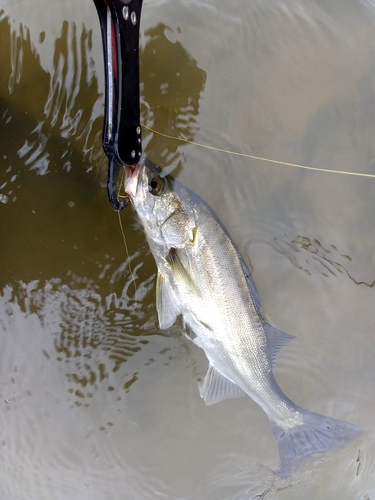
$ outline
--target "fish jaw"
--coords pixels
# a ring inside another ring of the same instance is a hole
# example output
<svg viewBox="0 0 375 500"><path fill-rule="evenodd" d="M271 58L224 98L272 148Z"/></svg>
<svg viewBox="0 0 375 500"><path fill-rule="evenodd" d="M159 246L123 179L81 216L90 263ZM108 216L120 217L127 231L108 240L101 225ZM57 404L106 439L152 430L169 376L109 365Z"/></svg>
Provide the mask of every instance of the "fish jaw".
<svg viewBox="0 0 375 500"><path fill-rule="evenodd" d="M135 165L130 168L130 174L125 181L125 191L129 196L132 201L137 197L138 191L142 186L140 185L141 179L141 174L143 166L143 161L141 161Z"/></svg>
<svg viewBox="0 0 375 500"><path fill-rule="evenodd" d="M132 204L135 208L148 236L151 234L154 238L160 232L156 215L154 211L155 201L149 192L148 185L148 179L146 169L145 159L143 157L140 162L133 166L128 170L128 174L125 180L125 192L127 193Z"/></svg>

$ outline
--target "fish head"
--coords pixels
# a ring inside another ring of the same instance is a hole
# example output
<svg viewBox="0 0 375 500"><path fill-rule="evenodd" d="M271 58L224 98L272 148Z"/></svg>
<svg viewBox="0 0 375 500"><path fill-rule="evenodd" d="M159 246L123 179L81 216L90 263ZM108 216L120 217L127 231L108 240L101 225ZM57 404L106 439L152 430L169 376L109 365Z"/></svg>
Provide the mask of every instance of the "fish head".
<svg viewBox="0 0 375 500"><path fill-rule="evenodd" d="M193 239L193 232L195 225L193 214L189 206L189 194L182 189L176 190L176 182L173 177L167 174L158 166L144 157L137 165L133 166L125 181L125 190L141 221L148 236L165 244L169 247L183 247L187 241Z"/></svg>

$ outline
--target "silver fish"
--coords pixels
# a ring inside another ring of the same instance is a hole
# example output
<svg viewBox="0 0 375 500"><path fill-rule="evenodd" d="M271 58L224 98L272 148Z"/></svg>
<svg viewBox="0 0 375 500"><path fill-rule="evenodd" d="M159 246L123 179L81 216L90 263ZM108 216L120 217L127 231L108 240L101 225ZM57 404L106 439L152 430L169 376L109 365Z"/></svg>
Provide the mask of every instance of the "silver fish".
<svg viewBox="0 0 375 500"><path fill-rule="evenodd" d="M156 304L160 328L165 329L171 326L180 314L188 328L190 340L204 350L209 362L209 368L199 391L207 406L222 400L248 395L266 412L272 424L274 435L277 440L281 462L277 473L281 476L290 475L303 458L315 453L334 450L347 444L362 432L360 428L350 423L313 413L300 407L291 401L278 386L273 373L276 355L293 337L269 325L260 313L260 300L248 269L226 230L213 211L201 198L168 175L147 159L143 159L134 169L126 181L125 188L142 224L158 269L156 289Z"/></svg>

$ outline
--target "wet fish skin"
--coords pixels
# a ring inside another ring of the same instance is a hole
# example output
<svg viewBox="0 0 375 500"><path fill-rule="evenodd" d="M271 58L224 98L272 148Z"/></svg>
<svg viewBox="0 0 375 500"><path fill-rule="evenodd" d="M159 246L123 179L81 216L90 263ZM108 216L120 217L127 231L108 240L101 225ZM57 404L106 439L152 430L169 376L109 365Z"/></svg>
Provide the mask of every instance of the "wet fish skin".
<svg viewBox="0 0 375 500"><path fill-rule="evenodd" d="M277 473L282 476L290 475L303 458L315 453L331 451L343 446L359 436L362 430L350 423L313 413L298 406L285 395L276 382L273 372L276 355L293 337L269 325L260 314L260 301L249 271L228 233L210 207L197 195L172 178L147 159L143 159L127 180L125 188L144 228L146 237L158 269L156 292L156 303L160 328L169 328L180 314L192 333L189 338L206 353L209 363L208 371L199 393L207 405L223 400L248 395L266 412L272 424L274 435L278 442L280 467Z"/></svg>

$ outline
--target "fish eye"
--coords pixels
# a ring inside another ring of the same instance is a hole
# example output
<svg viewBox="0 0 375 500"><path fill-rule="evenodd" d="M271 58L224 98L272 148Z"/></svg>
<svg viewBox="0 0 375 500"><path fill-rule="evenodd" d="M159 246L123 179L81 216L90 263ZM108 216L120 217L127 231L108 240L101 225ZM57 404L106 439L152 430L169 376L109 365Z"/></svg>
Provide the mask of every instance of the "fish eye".
<svg viewBox="0 0 375 500"><path fill-rule="evenodd" d="M149 183L149 189L150 193L156 196L160 195L162 192L164 187L165 181L163 178L159 177L153 177Z"/></svg>

